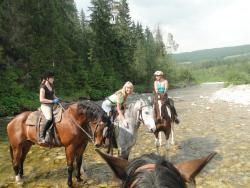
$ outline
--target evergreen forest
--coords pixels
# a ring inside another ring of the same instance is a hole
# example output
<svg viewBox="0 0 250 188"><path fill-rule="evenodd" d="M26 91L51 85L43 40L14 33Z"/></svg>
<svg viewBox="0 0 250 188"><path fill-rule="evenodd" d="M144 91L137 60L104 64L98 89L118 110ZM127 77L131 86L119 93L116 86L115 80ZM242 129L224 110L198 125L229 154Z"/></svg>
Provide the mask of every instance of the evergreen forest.
<svg viewBox="0 0 250 188"><path fill-rule="evenodd" d="M93 100L99 100L121 88L124 83L129 80L134 84L136 92L152 92L153 72L159 69L163 71L169 80L171 88L194 81L187 69L178 72L170 53L166 51L166 48L162 38L160 27L156 28L154 32L147 27L135 22L131 19L128 4L126 0L120 0L119 4L115 7L118 13L114 18L112 11L114 7L112 0L92 0L89 8L90 14L87 20L84 11L77 11L76 5L73 0L55 0L51 1L37 0L0 0L0 116L12 115L24 110L32 110L39 107L39 86L45 72L49 70L55 72L55 81L56 95L66 101L71 101L78 100L79 97L84 97Z"/></svg>
<svg viewBox="0 0 250 188"><path fill-rule="evenodd" d="M171 54L165 44L160 26L153 29L132 20L130 15L129 6L126 0L119 0L115 5L113 0L91 0L88 17L83 10L78 11L74 0L55 0L51 1L37 0L0 0L0 116L13 115L25 110L33 110L40 106L39 99L39 87L42 79L47 71L53 71L55 75L55 87L57 96L67 102L76 101L80 98L86 98L92 100L101 100L121 88L126 81L131 81L135 86L135 92L152 92L153 82L153 73L157 70L162 70L170 84L170 88L183 87L196 83L211 81L223 81L229 84L246 84L250 83L249 45L219 49L203 50L175 55ZM187 65L175 62L183 61L194 62Z"/></svg>

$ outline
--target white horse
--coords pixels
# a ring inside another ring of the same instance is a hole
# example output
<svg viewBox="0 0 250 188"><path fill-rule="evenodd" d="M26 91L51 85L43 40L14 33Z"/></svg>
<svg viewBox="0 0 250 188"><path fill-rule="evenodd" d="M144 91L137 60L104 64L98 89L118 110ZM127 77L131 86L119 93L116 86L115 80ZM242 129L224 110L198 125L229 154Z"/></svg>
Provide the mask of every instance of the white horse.
<svg viewBox="0 0 250 188"><path fill-rule="evenodd" d="M115 135L119 153L119 156L124 159L128 159L130 153L133 146L135 145L137 138L139 126L141 123L145 125L151 133L155 132L156 128L154 118L154 114L153 107L150 103L150 101L142 100L140 97L140 99L128 105L128 107L125 111L125 112L124 116L127 123L127 125L126 125L118 120L116 121L115 125Z"/></svg>

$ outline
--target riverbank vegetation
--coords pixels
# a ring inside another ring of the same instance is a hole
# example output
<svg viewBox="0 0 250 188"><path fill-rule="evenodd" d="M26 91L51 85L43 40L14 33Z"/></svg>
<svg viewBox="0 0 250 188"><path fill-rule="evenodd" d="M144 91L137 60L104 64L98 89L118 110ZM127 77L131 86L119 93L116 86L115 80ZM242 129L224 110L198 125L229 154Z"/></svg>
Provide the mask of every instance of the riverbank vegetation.
<svg viewBox="0 0 250 188"><path fill-rule="evenodd" d="M172 86L184 85L182 83L193 81L192 78L187 70L178 71L174 62L170 54L166 50L162 37L160 27L153 32L147 27L144 28L140 23L136 23L131 20L129 13L129 9L126 0L122 0L114 7L110 0L91 0L90 15L87 19L83 11L77 12L74 0L64 1L55 0L51 1L30 0L26 1L13 0L13 1L4 0L0 2L0 71L0 116L7 115L11 115L26 109L33 109L39 106L38 94L40 82L44 73L48 70L53 70L55 73L55 81L56 95L65 100L77 100L78 97L87 97L91 99L101 99L110 94L121 87L125 81L130 80L135 84L137 92L152 91L152 76L154 71L159 69L163 70ZM117 12L116 17L111 13L115 8Z"/></svg>
<svg viewBox="0 0 250 188"><path fill-rule="evenodd" d="M188 72L193 76L198 83L206 82L221 81L225 82L227 85L231 84L235 85L244 84L249 84L250 82L250 57L248 56L242 56L244 57L229 58L218 60L205 61L203 62L186 65L181 65L179 66L189 70Z"/></svg>

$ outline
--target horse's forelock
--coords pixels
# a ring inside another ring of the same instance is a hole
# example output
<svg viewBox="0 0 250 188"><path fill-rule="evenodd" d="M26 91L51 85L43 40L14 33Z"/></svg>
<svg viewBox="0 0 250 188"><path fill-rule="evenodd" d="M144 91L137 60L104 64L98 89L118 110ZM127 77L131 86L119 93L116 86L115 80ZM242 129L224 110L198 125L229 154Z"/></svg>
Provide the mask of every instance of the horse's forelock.
<svg viewBox="0 0 250 188"><path fill-rule="evenodd" d="M139 158L133 160L129 165L127 169L127 181L122 184L126 187L126 183L133 181L135 179L140 179L140 181L135 187L141 188L153 186L151 185L159 185L154 187L176 187L185 188L186 186L183 179L177 169L169 162L163 157L152 153L153 154L146 154L142 156ZM155 171L146 171L134 174L135 171L140 167L147 164L156 164L155 169Z"/></svg>
<svg viewBox="0 0 250 188"><path fill-rule="evenodd" d="M78 114L82 114L86 116L86 117L92 119L90 120L97 119L102 119L104 115L104 111L103 110L100 106L95 103L91 101L79 101L77 104L77 110Z"/></svg>

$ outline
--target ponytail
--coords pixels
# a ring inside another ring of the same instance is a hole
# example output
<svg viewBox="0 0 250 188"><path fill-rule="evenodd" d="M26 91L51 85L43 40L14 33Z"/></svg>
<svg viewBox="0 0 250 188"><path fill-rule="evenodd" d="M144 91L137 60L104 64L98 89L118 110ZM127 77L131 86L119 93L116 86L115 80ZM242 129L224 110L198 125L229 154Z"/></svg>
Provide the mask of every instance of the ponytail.
<svg viewBox="0 0 250 188"><path fill-rule="evenodd" d="M40 88L44 86L46 81L47 80L43 79L42 80L40 84Z"/></svg>

